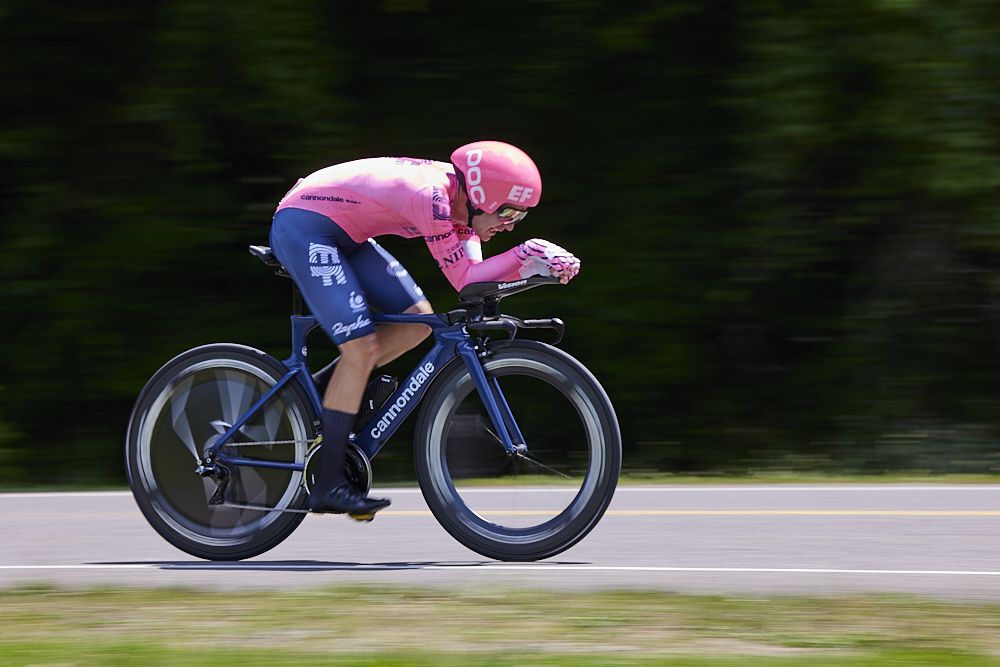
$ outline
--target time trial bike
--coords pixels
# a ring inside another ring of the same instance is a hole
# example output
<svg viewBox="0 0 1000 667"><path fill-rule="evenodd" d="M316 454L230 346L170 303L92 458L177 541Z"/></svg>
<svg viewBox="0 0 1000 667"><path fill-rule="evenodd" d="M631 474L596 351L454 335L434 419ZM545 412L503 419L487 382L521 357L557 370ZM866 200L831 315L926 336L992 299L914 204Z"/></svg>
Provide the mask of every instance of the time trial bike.
<svg viewBox="0 0 1000 667"><path fill-rule="evenodd" d="M406 419L417 410L413 459L420 489L434 517L459 542L484 556L505 561L529 561L551 557L574 545L593 529L611 502L621 467L621 437L613 405L599 382L578 360L554 346L562 339L564 323L557 318L526 320L500 313L500 300L540 285L559 284L554 278L535 277L507 282L472 283L460 291L458 308L447 313L372 315L376 323L418 323L432 328L433 346L401 383L385 375L371 381L347 451L346 474L360 491L368 492L372 477L371 461ZM322 394L334 365L312 374L307 362L307 334L319 325L305 310L300 292L294 286L290 357L283 361L248 346L228 343L195 347L170 360L152 376L138 397L128 424L125 453L128 481L140 509L154 529L171 544L199 558L236 561L264 553L288 537L308 513L306 503L323 437L318 433ZM288 275L267 246L250 246L251 253L284 277ZM518 337L533 328L555 333L553 344Z"/></svg>

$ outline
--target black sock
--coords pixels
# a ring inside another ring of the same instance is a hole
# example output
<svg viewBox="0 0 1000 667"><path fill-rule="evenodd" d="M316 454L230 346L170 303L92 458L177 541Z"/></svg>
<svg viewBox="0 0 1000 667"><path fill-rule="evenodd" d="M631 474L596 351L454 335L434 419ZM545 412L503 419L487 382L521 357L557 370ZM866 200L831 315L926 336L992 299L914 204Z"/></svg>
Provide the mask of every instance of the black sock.
<svg viewBox="0 0 1000 667"><path fill-rule="evenodd" d="M318 473L314 491L324 495L346 481L344 469L347 443L357 415L324 408L321 418L321 422L323 438L322 446L318 454L320 458L317 470Z"/></svg>

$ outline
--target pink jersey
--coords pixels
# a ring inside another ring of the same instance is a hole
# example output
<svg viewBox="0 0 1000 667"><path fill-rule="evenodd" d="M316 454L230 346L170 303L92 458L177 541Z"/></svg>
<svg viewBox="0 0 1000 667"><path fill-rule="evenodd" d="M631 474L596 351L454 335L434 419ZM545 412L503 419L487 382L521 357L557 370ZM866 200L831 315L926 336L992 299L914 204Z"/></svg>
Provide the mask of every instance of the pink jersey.
<svg viewBox="0 0 1000 667"><path fill-rule="evenodd" d="M450 207L459 186L451 164L422 159L384 157L363 159L327 167L301 179L280 201L278 208L299 208L319 213L333 220L356 242L383 235L394 235L409 238L422 236L439 267L457 291L471 282L512 280L519 277L520 262L511 250L483 261L480 238L463 223L453 223Z"/></svg>

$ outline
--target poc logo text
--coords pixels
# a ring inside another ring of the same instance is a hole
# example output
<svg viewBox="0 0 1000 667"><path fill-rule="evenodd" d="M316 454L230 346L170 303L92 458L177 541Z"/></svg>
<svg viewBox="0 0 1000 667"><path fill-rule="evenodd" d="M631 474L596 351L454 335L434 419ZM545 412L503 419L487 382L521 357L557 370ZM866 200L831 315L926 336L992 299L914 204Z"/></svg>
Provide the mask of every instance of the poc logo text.
<svg viewBox="0 0 1000 667"><path fill-rule="evenodd" d="M485 202L486 198L485 189L481 186L482 180L482 174L479 166L483 156L483 151L480 149L474 149L467 152L466 156L468 169L466 176L467 185L467 189L470 199L476 204L481 204Z"/></svg>

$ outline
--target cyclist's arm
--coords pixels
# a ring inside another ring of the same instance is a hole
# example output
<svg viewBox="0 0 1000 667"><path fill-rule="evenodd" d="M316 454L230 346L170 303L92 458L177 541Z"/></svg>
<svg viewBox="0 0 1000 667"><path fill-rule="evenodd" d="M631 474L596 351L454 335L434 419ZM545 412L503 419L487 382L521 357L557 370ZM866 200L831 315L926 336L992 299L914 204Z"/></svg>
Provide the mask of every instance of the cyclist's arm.
<svg viewBox="0 0 1000 667"><path fill-rule="evenodd" d="M457 291L469 283L491 281L505 281L519 278L522 263L512 250L483 260L481 242L471 229L463 226L456 226L452 220L449 200L442 189L433 186L415 195L409 218L422 230L425 242L443 274Z"/></svg>
<svg viewBox="0 0 1000 667"><path fill-rule="evenodd" d="M471 230L453 227L450 234L426 236L425 240L441 271L457 291L470 283L492 281L507 281L520 278L521 262L512 249L508 251L486 259L482 259L481 241ZM440 236L446 237L440 240Z"/></svg>
<svg viewBox="0 0 1000 667"><path fill-rule="evenodd" d="M440 269L455 289L460 290L469 283L492 281L509 281L536 275L554 275L566 283L579 271L579 261L571 253L556 245L540 239L533 239L483 261L480 239L467 227L454 225L451 217L450 204L443 190L432 188L423 193L425 204L416 210L425 214L414 219L424 231L424 239Z"/></svg>

